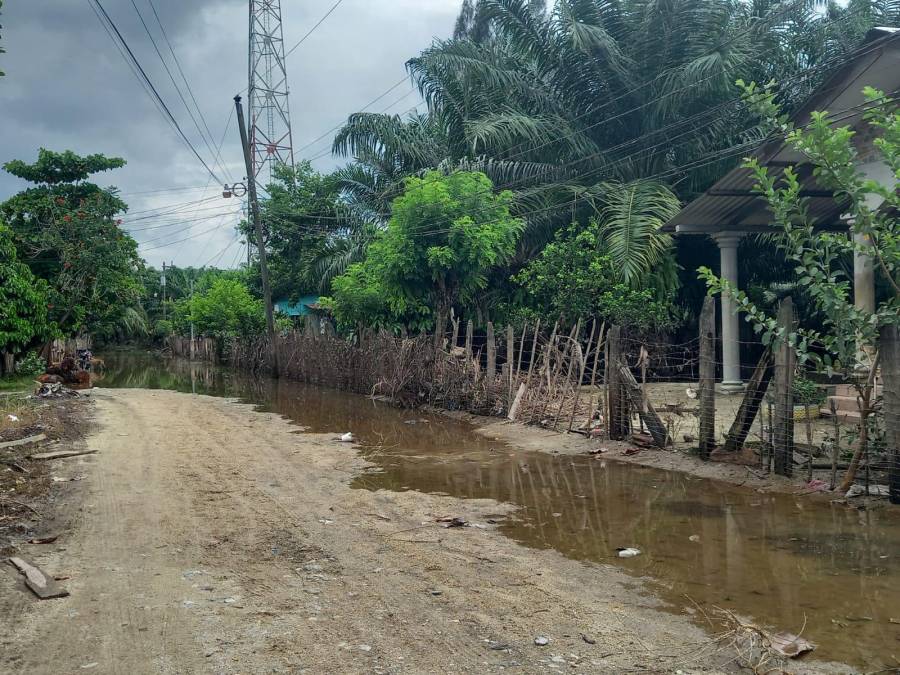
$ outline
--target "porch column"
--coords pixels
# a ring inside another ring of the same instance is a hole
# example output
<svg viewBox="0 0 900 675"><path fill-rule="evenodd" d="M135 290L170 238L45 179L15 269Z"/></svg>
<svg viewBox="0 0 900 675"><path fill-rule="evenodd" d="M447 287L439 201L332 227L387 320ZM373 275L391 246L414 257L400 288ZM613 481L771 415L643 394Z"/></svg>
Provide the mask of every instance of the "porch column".
<svg viewBox="0 0 900 675"><path fill-rule="evenodd" d="M874 269L872 257L861 253L857 250L854 254L854 303L857 308L871 313L875 312L875 300ZM859 234L853 234L855 243L861 246L871 246L868 236Z"/></svg>
<svg viewBox="0 0 900 675"><path fill-rule="evenodd" d="M729 293L722 293L721 298L721 329L723 365L722 389L726 391L734 391L743 389L740 368L740 351L739 336L740 318L736 311L736 303ZM720 233L713 236L720 250L721 265L720 276L730 284L734 289L738 289L738 246L743 236L743 233Z"/></svg>

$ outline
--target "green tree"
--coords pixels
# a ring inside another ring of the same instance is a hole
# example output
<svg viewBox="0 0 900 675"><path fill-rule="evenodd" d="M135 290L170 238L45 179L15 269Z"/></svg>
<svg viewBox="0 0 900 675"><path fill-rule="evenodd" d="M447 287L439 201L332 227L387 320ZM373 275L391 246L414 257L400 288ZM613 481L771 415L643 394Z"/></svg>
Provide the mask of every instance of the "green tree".
<svg viewBox="0 0 900 675"><path fill-rule="evenodd" d="M34 277L27 265L18 261L10 230L0 223L0 353L18 355L38 342L49 338L53 332L47 316L48 290L45 282Z"/></svg>
<svg viewBox="0 0 900 675"><path fill-rule="evenodd" d="M526 292L525 304L535 314L551 323L560 318L571 325L580 319L595 318L641 332L664 332L674 326L673 291L637 287L622 278L622 274L604 244L604 231L595 220L584 227L574 224L558 233L554 241L546 246L541 253L514 277L514 282Z"/></svg>
<svg viewBox="0 0 900 675"><path fill-rule="evenodd" d="M365 261L350 268L346 274L335 279L333 303L338 318L364 318L360 306L370 306L379 295L388 315L408 324L415 317L433 327L445 325L451 308L464 308L475 300L477 294L485 289L490 272L508 261L514 253L523 225L522 221L511 216L509 210L512 195L507 192L493 194L491 181L482 173L457 172L447 176L435 171L406 181L406 192L393 204L393 215L385 231L379 233L369 247Z"/></svg>
<svg viewBox="0 0 900 675"><path fill-rule="evenodd" d="M262 203L261 214L266 233L266 242L270 257L270 277L275 298L294 298L328 289L333 278L344 272L351 263L360 261L376 229L364 214L352 218L350 206L341 200L339 179L333 174L321 174L313 170L309 162L301 162L293 169L283 166L276 168L276 179L268 186L269 198Z"/></svg>
<svg viewBox="0 0 900 675"><path fill-rule="evenodd" d="M786 134L787 143L813 165L816 183L849 201L844 211L854 237L816 230L797 170L788 166L781 175L773 175L754 158L745 163L757 178L756 191L767 200L782 233L779 244L794 269L797 285L808 295L824 324L823 330L800 326L796 330L786 329L742 293L704 267L700 271L714 293L730 293L766 344L786 341L797 353L799 363L852 377L862 350L875 348L881 328L900 323L900 228L897 217L900 201L895 185L884 185L867 177L861 170L852 127L833 127L827 112L813 112L807 126L796 129L779 107L769 89L742 83L748 105L762 117L765 131ZM895 100L869 87L864 92L869 105L864 114L866 122L881 135L872 142L894 177L900 176L900 115ZM873 259L877 274L887 289L879 298L873 313L855 305L851 280L842 261L858 252ZM863 402L860 440L841 489L846 489L851 485L865 449L872 389L869 385L859 386ZM877 369L877 355L870 367Z"/></svg>
<svg viewBox="0 0 900 675"><path fill-rule="evenodd" d="M249 338L262 334L265 329L265 317L263 304L261 300L254 298L246 284L236 279L218 278L212 280L208 288L189 297L179 300L175 305L175 326L181 332L186 334L192 321L198 334L224 338Z"/></svg>
<svg viewBox="0 0 900 675"><path fill-rule="evenodd" d="M124 160L96 155L81 157L69 151L58 153L41 149L36 164L15 160L4 165L6 171L36 185L0 204L0 215L10 228L20 259L28 265L35 276L46 281L50 287L49 318L65 336L84 328L109 333L116 324L130 317L128 310L137 306L142 292L139 274L143 264L138 255L136 242L121 229L117 215L128 209L111 188L104 190L87 180L92 174L125 166Z"/></svg>

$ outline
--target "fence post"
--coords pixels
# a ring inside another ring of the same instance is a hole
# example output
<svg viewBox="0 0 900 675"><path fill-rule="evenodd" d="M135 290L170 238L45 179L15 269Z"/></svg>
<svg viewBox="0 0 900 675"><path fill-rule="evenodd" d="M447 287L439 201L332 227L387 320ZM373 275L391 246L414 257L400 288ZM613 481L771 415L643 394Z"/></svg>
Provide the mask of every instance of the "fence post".
<svg viewBox="0 0 900 675"><path fill-rule="evenodd" d="M792 299L788 297L781 301L778 313L778 325L784 336L775 347L775 399L773 444L774 470L776 474L791 477L793 468L794 434L793 399L793 382L796 363L795 354L787 335L793 331L794 316Z"/></svg>
<svg viewBox="0 0 900 675"><path fill-rule="evenodd" d="M489 321L487 324L487 344L486 348L487 356L486 380L490 385L494 385L496 374L496 347L494 329L493 323Z"/></svg>
<svg viewBox="0 0 900 675"><path fill-rule="evenodd" d="M471 363L473 359L473 324L472 320L468 320L466 330L466 335L465 350L467 363Z"/></svg>
<svg viewBox="0 0 900 675"><path fill-rule="evenodd" d="M608 332L606 350L606 370L607 396L609 439L614 440L622 440L629 434L629 420L627 399L623 391L623 386L619 369L622 359L621 328L613 325Z"/></svg>
<svg viewBox="0 0 900 675"><path fill-rule="evenodd" d="M881 331L879 351L881 355L883 398L883 407L885 426L885 440L888 453L889 471L889 495L892 504L900 504L900 329L896 325L883 327Z"/></svg>
<svg viewBox="0 0 900 675"><path fill-rule="evenodd" d="M716 342L715 301L712 296L707 296L704 301L703 308L700 316L699 395L699 445L701 459L708 460L715 447L715 399L716 365L715 354Z"/></svg>
<svg viewBox="0 0 900 675"><path fill-rule="evenodd" d="M508 379L509 395L510 402L512 400L515 375L515 335L512 325L507 325L506 359Z"/></svg>

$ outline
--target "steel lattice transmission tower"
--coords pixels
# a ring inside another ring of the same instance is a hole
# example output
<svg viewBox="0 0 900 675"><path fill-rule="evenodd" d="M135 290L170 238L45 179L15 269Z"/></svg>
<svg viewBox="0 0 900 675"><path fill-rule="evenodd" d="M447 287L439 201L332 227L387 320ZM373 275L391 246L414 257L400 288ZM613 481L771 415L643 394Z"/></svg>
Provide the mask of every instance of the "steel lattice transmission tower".
<svg viewBox="0 0 900 675"><path fill-rule="evenodd" d="M249 86L248 93L249 117L248 124L250 150L252 154L254 176L264 184L271 179L275 165L281 163L293 167L294 163L285 53L282 27L281 0L250 0L249 43Z"/></svg>

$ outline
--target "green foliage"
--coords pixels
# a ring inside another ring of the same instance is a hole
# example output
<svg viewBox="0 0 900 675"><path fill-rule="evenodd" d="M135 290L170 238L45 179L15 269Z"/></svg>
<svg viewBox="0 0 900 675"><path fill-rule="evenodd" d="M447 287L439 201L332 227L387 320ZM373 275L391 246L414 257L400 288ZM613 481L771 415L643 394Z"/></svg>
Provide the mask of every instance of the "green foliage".
<svg viewBox="0 0 900 675"><path fill-rule="evenodd" d="M92 172L103 171L123 165L123 160L95 155L80 157L70 152L58 153L41 150L37 164L27 164L17 160L5 164L7 171L38 185L19 193L0 205L0 216L10 227L20 259L28 265L34 275L49 284L49 318L63 335L74 334L84 327L96 333L111 333L126 316L126 309L136 307L142 293L139 274L143 264L138 255L136 242L120 228L116 215L126 210L126 205L110 190L104 190L85 180Z"/></svg>
<svg viewBox="0 0 900 675"><path fill-rule="evenodd" d="M22 352L36 341L44 340L52 335L52 329L47 318L48 288L45 282L34 277L27 265L18 261L10 230L0 223L0 351L16 354Z"/></svg>
<svg viewBox="0 0 900 675"><path fill-rule="evenodd" d="M781 113L770 90L743 84L747 101L763 119L765 128L786 134L788 144L814 164L814 175L818 184L846 198L850 205L845 209L852 232L857 238L816 230L808 210L808 199L801 195L802 186L795 169L788 167L781 177L774 176L753 158L745 164L756 175L756 191L765 197L783 234L779 244L794 269L797 281L823 318L824 330L802 327L795 331L787 331L742 293L704 268L700 271L713 292L730 292L765 344L786 340L795 348L801 363L809 361L829 370L854 368L861 346L875 346L880 328L900 322L900 232L896 215L900 200L893 185L886 186L867 178L860 170L857 152L853 144L854 131L849 127L833 127L825 113L814 112L806 128L794 128ZM866 121L881 134L873 143L894 177L900 175L900 117L895 104L880 92L867 88L864 93L870 105L865 114ZM871 313L854 305L851 280L840 262L856 252L874 259L876 273L891 290Z"/></svg>
<svg viewBox="0 0 900 675"><path fill-rule="evenodd" d="M233 279L219 278L213 280L208 288L176 303L174 324L182 334L187 334L192 321L198 334L223 338L245 338L257 336L265 330L265 318L263 302L252 296L246 284Z"/></svg>
<svg viewBox="0 0 900 675"><path fill-rule="evenodd" d="M818 405L824 402L826 398L825 391L812 381L803 377L798 377L794 379L792 394L794 405Z"/></svg>
<svg viewBox="0 0 900 675"><path fill-rule="evenodd" d="M29 164L21 160L13 160L6 163L3 168L9 173L22 179L35 184L57 185L67 183L75 183L87 180L91 175L125 166L125 160L120 158L109 158L101 154L97 154L81 157L70 151L60 153L40 148L37 162Z"/></svg>
<svg viewBox="0 0 900 675"><path fill-rule="evenodd" d="M262 203L262 219L267 235L267 245L270 262L270 276L274 298L292 298L329 288L332 279L345 271L349 265L362 259L365 249L376 231L365 217L350 218L348 207L339 200L339 179L334 175L323 175L313 170L309 162L301 162L293 169L283 166L276 168L276 180L268 187L270 198Z"/></svg>
<svg viewBox="0 0 900 675"><path fill-rule="evenodd" d="M587 227L581 227L575 224L558 233L554 242L545 247L539 256L513 278L527 293L526 304L537 314L550 323L561 317L566 324L593 317L638 331L664 331L673 327L672 293L661 293L649 288L638 288L622 279L621 270L604 247L604 229L593 220Z"/></svg>
<svg viewBox="0 0 900 675"><path fill-rule="evenodd" d="M507 262L514 253L524 223L509 214L511 193L493 194L491 181L482 173L458 172L446 176L438 172L429 172L422 178L411 178L406 181L406 192L393 204L393 215L386 230L380 233L369 247L365 261L350 268L347 273L334 281L332 304L337 318L345 325L371 317L383 325L397 324L415 328L446 320L452 307L461 308L473 302L477 294L485 289L491 271Z"/></svg>
<svg viewBox="0 0 900 675"><path fill-rule="evenodd" d="M37 377L44 373L46 368L46 362L36 351L30 351L22 359L17 362L16 367L16 371L17 375L27 377Z"/></svg>

